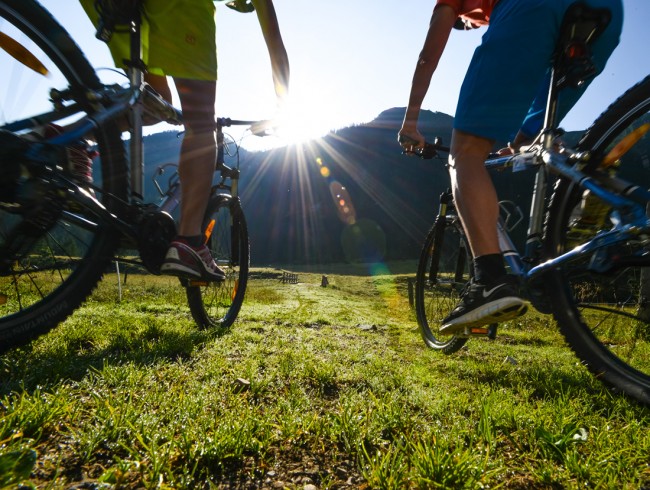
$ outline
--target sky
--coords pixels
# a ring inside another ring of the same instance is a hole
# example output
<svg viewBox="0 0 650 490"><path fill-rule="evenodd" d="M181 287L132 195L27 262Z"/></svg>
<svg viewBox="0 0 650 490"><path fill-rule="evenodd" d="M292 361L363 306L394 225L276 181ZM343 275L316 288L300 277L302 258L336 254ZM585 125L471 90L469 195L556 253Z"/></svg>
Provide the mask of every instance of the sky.
<svg viewBox="0 0 650 490"><path fill-rule="evenodd" d="M274 0L275 6L291 66L290 100L292 123L287 139L297 141L324 134L328 130L371 121L383 110L406 105L413 70L426 33L435 0L402 0L398 2L371 0ZM219 71L217 114L235 119L265 119L277 116L277 107L272 85L269 59L255 15L235 12L219 1L217 9L217 24ZM584 129L621 93L648 74L648 20L650 16L650 0L624 0L625 18L621 42L601 76L593 82L581 100L562 123L566 130ZM453 115L460 85L474 49L479 43L484 29L466 32L454 31L433 79L422 108ZM95 67L110 67L112 63L107 47L95 38L93 28L76 0L41 0L42 4L66 27ZM503 67L503 78L507 82L507 67Z"/></svg>

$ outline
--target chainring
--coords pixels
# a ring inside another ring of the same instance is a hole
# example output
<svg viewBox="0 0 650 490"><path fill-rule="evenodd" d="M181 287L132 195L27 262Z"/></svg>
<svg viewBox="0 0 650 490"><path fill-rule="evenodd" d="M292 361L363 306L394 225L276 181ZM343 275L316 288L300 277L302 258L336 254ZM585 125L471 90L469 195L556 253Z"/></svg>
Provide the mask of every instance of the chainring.
<svg viewBox="0 0 650 490"><path fill-rule="evenodd" d="M138 242L138 246L141 260L148 271L154 274L160 274L160 269L165 257L169 244L176 235L176 225L174 220L168 212L154 210L152 211L147 211L142 217L139 229Z"/></svg>

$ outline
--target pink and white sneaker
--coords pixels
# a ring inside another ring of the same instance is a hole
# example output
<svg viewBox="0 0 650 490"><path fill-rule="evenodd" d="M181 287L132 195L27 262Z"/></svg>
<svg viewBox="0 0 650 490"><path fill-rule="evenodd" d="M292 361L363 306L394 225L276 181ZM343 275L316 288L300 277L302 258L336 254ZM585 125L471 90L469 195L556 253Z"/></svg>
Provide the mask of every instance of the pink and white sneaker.
<svg viewBox="0 0 650 490"><path fill-rule="evenodd" d="M177 239L172 241L168 250L164 261L161 267L161 273L171 275L182 277L196 278L214 282L225 280L225 273L215 262L207 246L203 245L198 248L194 248L183 241Z"/></svg>

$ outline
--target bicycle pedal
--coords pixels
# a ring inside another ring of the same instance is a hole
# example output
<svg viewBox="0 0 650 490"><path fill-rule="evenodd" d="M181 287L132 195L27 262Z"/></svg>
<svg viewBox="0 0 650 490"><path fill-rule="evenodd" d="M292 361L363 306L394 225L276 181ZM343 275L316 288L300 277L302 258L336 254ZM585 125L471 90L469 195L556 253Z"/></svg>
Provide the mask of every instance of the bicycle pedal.
<svg viewBox="0 0 650 490"><path fill-rule="evenodd" d="M198 280L188 279L187 282L187 287L206 287L210 285L209 281Z"/></svg>
<svg viewBox="0 0 650 490"><path fill-rule="evenodd" d="M492 340L496 339L497 328L497 324L491 324L486 326L478 326L474 327L470 326L466 327L463 332L463 336L472 337L487 337Z"/></svg>

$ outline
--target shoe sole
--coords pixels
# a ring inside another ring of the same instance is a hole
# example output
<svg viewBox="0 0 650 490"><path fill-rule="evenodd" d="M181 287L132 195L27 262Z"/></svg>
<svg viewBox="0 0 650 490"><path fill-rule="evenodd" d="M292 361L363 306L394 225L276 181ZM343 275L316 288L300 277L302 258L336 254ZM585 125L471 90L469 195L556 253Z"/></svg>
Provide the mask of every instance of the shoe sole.
<svg viewBox="0 0 650 490"><path fill-rule="evenodd" d="M503 322L516 318L526 313L527 309L527 304L517 297L504 297L486 304L475 309L460 317L454 319L443 325L439 330L440 333L445 335L463 333L466 327L476 327Z"/></svg>
<svg viewBox="0 0 650 490"><path fill-rule="evenodd" d="M209 278L206 277L202 274L191 268L181 265L183 264L165 263L161 267L161 274L170 275L183 278L194 279L199 279L211 282L220 282L225 281L225 276L213 276Z"/></svg>

